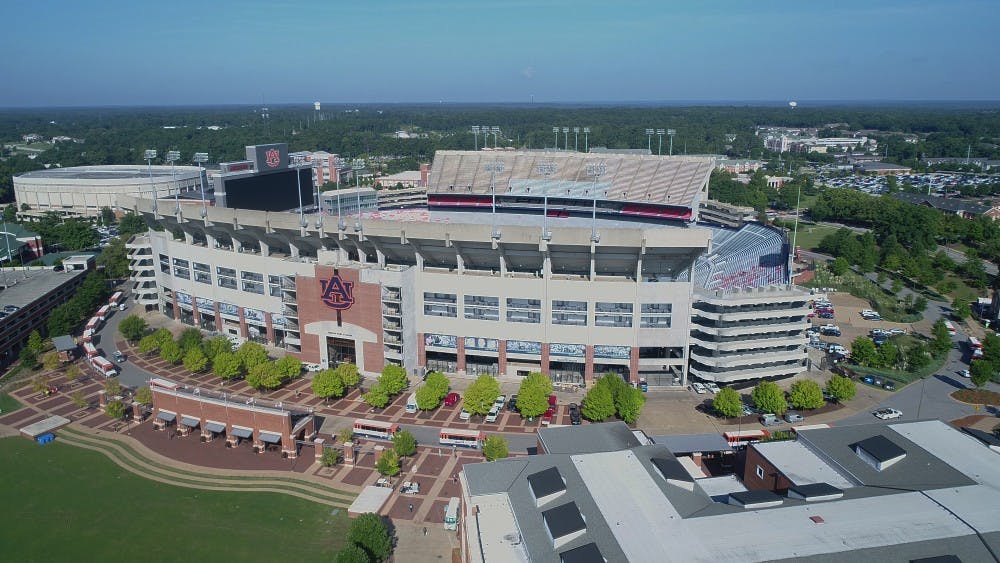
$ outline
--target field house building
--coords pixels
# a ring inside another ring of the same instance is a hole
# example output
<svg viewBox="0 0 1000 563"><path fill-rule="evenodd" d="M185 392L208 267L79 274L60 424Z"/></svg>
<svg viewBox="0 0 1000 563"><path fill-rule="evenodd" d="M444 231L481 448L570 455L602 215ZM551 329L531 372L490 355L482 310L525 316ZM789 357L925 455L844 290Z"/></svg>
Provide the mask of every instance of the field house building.
<svg viewBox="0 0 1000 563"><path fill-rule="evenodd" d="M171 205L154 210L149 199L119 197L119 204L164 227L128 242L137 302L188 324L277 345L305 361L327 365L351 360L365 373L377 373L388 363L404 366L413 375L431 369L458 374L516 377L540 370L560 384L584 385L607 371L654 387L686 384L689 362L699 377L724 381L799 373L805 363L806 293L788 286L788 244L782 232L754 223L732 230L698 223L699 202L706 198L712 158L539 151L439 151L429 172L426 208L364 212L347 217L214 207L175 214ZM692 340L693 317L700 327Z"/></svg>

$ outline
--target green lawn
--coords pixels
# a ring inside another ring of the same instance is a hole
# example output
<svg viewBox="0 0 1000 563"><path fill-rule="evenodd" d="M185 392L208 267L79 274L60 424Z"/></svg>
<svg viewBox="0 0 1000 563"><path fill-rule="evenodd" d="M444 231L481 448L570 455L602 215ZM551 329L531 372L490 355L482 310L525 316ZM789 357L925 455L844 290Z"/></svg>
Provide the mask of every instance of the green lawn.
<svg viewBox="0 0 1000 563"><path fill-rule="evenodd" d="M796 240L796 244L804 250L813 250L818 246L822 239L828 235L836 232L839 229L836 227L799 222ZM789 240L791 243L791 233L789 233Z"/></svg>
<svg viewBox="0 0 1000 563"><path fill-rule="evenodd" d="M0 393L0 413L9 413L19 409L23 406L18 401L6 393Z"/></svg>
<svg viewBox="0 0 1000 563"><path fill-rule="evenodd" d="M346 511L275 493L231 493L182 488L146 480L120 468L98 453L55 442L42 447L21 437L0 439L0 459L4 460L4 481L0 491L0 505L4 513L0 536L5 561L103 561L126 560L171 561L331 561L342 544L349 524Z"/></svg>

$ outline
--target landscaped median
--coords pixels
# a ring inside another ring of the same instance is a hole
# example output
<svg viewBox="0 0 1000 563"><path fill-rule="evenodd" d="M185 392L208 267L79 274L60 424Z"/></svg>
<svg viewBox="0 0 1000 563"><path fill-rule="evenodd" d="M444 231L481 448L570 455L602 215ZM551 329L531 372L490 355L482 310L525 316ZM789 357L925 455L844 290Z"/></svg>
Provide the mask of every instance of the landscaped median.
<svg viewBox="0 0 1000 563"><path fill-rule="evenodd" d="M962 389L952 393L951 397L960 402L975 405L979 405L1000 406L1000 393L983 389Z"/></svg>

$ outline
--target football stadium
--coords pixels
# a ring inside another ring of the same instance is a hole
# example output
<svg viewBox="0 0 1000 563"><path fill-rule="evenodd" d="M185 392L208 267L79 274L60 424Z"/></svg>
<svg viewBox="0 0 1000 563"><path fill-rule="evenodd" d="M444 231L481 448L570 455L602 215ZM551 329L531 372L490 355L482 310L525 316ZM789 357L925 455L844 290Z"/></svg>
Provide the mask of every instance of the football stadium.
<svg viewBox="0 0 1000 563"><path fill-rule="evenodd" d="M783 231L751 222L736 230L699 221L699 204L707 199L707 184L715 161L710 157L510 150L504 151L438 151L428 179L426 208L359 210L349 215L335 209L313 213L218 206L155 206L149 197L120 195L117 204L162 227L128 242L136 301L191 326L279 346L305 362L329 365L349 361L371 375L392 362L419 376L430 369L460 375L518 378L535 371L546 373L558 384L584 386L603 373L616 373L630 382L665 387L686 385L688 377L725 382L794 375L805 369L807 293L789 285L789 246Z"/></svg>

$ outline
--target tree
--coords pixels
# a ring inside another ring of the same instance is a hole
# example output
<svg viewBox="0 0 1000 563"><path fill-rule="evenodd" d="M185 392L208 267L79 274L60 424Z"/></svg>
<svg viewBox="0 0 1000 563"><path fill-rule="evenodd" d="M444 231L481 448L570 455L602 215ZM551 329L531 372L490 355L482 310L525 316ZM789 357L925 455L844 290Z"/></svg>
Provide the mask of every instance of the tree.
<svg viewBox="0 0 1000 563"><path fill-rule="evenodd" d="M73 392L70 396L71 400L76 407L83 408L89 406L89 403L86 398L82 391L78 390Z"/></svg>
<svg viewBox="0 0 1000 563"><path fill-rule="evenodd" d="M104 385L104 390L105 394L109 397L119 396L122 392L122 388L118 378L116 377L105 380Z"/></svg>
<svg viewBox="0 0 1000 563"><path fill-rule="evenodd" d="M760 381L754 388L751 394L752 399L756 408L762 412L775 414L780 416L787 411L787 403L785 399L784 393L775 383L768 381Z"/></svg>
<svg viewBox="0 0 1000 563"><path fill-rule="evenodd" d="M416 451L416 440L413 434L408 431L404 430L396 433L393 437L393 448L398 456L403 457L413 455Z"/></svg>
<svg viewBox="0 0 1000 563"><path fill-rule="evenodd" d="M240 362L242 368L248 375L253 368L269 362L267 353L263 346L254 342L247 341L243 343L235 353Z"/></svg>
<svg viewBox="0 0 1000 563"><path fill-rule="evenodd" d="M792 383L789 393L789 401L796 409L813 409L821 407L825 404L822 391L818 383L811 380L800 380Z"/></svg>
<svg viewBox="0 0 1000 563"><path fill-rule="evenodd" d="M293 356L287 355L274 362L280 376L285 381L298 377L301 373L302 367L301 361Z"/></svg>
<svg viewBox="0 0 1000 563"><path fill-rule="evenodd" d="M4 207L3 212L3 219L9 223L16 221L16 217L17 209L15 205L11 204Z"/></svg>
<svg viewBox="0 0 1000 563"><path fill-rule="evenodd" d="M202 345L203 351L208 358L212 361L220 352L232 352L232 345L228 338L220 335L207 340L203 341Z"/></svg>
<svg viewBox="0 0 1000 563"><path fill-rule="evenodd" d="M619 417L628 424L635 424L641 412L643 406L646 400L646 396L640 389L631 387L625 387L619 395L616 405L616 409Z"/></svg>
<svg viewBox="0 0 1000 563"><path fill-rule="evenodd" d="M731 418L741 416L743 412L742 398L739 393L729 387L723 387L713 400L713 408L719 415Z"/></svg>
<svg viewBox="0 0 1000 563"><path fill-rule="evenodd" d="M381 474L385 476L394 476L400 473L399 456L393 449L385 449L379 457L376 463L376 470Z"/></svg>
<svg viewBox="0 0 1000 563"><path fill-rule="evenodd" d="M417 407L422 410L431 410L437 408L440 404L442 399L438 394L437 389L425 384L417 389L415 393L416 397Z"/></svg>
<svg viewBox="0 0 1000 563"><path fill-rule="evenodd" d="M121 238L115 237L104 247L96 259L96 263L103 268L104 273L109 279L120 280L129 277L129 262L124 242Z"/></svg>
<svg viewBox="0 0 1000 563"><path fill-rule="evenodd" d="M491 462L500 459L507 458L509 454L509 450L507 440L501 436L497 435L490 435L485 438L482 449L483 454L487 461Z"/></svg>
<svg viewBox="0 0 1000 563"><path fill-rule="evenodd" d="M852 399L855 395L857 390L855 382L851 378L834 375L826 382L826 391L838 401L846 401Z"/></svg>
<svg viewBox="0 0 1000 563"><path fill-rule="evenodd" d="M53 351L47 353L43 355L42 360L42 364L45 369L50 371L54 370L58 368L61 362L59 357L58 352Z"/></svg>
<svg viewBox="0 0 1000 563"><path fill-rule="evenodd" d="M148 228L144 220L139 216L131 212L124 215L119 222L119 231L120 237L126 240L137 234L145 233L148 229Z"/></svg>
<svg viewBox="0 0 1000 563"><path fill-rule="evenodd" d="M41 392L49 388L49 379L48 375L44 374L39 374L32 379L32 389L37 392Z"/></svg>
<svg viewBox="0 0 1000 563"><path fill-rule="evenodd" d="M500 386L497 380L493 377L489 375L481 375L467 388L463 396L463 405L465 410L472 414L484 415L488 413L501 393ZM520 407L520 394L518 402Z"/></svg>
<svg viewBox="0 0 1000 563"><path fill-rule="evenodd" d="M44 347L44 341L41 336L38 330L33 330L29 335L27 343L27 347L37 356L41 353Z"/></svg>
<svg viewBox="0 0 1000 563"><path fill-rule="evenodd" d="M82 375L82 371L77 364L71 364L65 369L64 375L69 382L73 382L77 380Z"/></svg>
<svg viewBox="0 0 1000 563"><path fill-rule="evenodd" d="M337 432L336 437L338 439L343 443L351 442L353 438L353 427L347 426L342 428Z"/></svg>
<svg viewBox="0 0 1000 563"><path fill-rule="evenodd" d="M615 414L616 408L610 386L595 384L587 393L582 402L581 410L581 414L589 420L594 421L603 421Z"/></svg>
<svg viewBox="0 0 1000 563"><path fill-rule="evenodd" d="M549 408L548 397L552 391L552 383L550 379L542 373L534 372L525 377L519 386L517 405L522 417L534 418L543 414Z"/></svg>
<svg viewBox="0 0 1000 563"><path fill-rule="evenodd" d="M187 328L181 332L180 336L177 339L177 343L183 351L185 353L195 348L200 348L202 343L203 335L199 329L195 328Z"/></svg>
<svg viewBox="0 0 1000 563"><path fill-rule="evenodd" d="M901 354L898 347L892 341L886 341L878 349L878 353L877 364L883 368L890 369L894 369L899 362Z"/></svg>
<svg viewBox="0 0 1000 563"><path fill-rule="evenodd" d="M147 324L145 320L135 315L130 315L121 321L118 328L120 333L125 339L131 343L141 339L145 334L148 328Z"/></svg>
<svg viewBox="0 0 1000 563"><path fill-rule="evenodd" d="M345 385L337 370L331 369L326 369L316 373L311 383L311 388L315 396L325 399L333 397L339 397L343 395L345 391Z"/></svg>
<svg viewBox="0 0 1000 563"><path fill-rule="evenodd" d="M993 365L989 362L984 360L979 360L971 363L970 368L970 374L972 382L977 388L983 387L992 378L994 371Z"/></svg>
<svg viewBox="0 0 1000 563"><path fill-rule="evenodd" d="M932 354L937 357L947 353L952 347L952 341L951 336L947 328L944 324L944 320L939 318L932 326L932 333L933 337L930 344Z"/></svg>
<svg viewBox="0 0 1000 563"><path fill-rule="evenodd" d="M143 354L149 354L155 352L159 349L160 343L155 334L150 334L139 339L138 348L139 352Z"/></svg>
<svg viewBox="0 0 1000 563"><path fill-rule="evenodd" d="M926 346L921 342L917 342L906 349L905 356L907 367L911 372L919 371L930 363L931 359Z"/></svg>
<svg viewBox="0 0 1000 563"><path fill-rule="evenodd" d="M406 371L403 367L392 364L387 364L383 369L379 378L378 382L386 391L391 396L396 395L406 388L408 383Z"/></svg>
<svg viewBox="0 0 1000 563"><path fill-rule="evenodd" d="M164 328L160 328L153 332L152 335L157 343L159 347L168 342L173 341L173 335L169 329Z"/></svg>
<svg viewBox="0 0 1000 563"><path fill-rule="evenodd" d="M344 383L345 388L350 389L358 385L361 379L359 370L355 364L351 363L341 363L335 368Z"/></svg>
<svg viewBox="0 0 1000 563"><path fill-rule="evenodd" d="M190 372L195 373L201 372L207 368L209 363L207 358L200 347L193 347L183 356L183 364Z"/></svg>
<svg viewBox="0 0 1000 563"><path fill-rule="evenodd" d="M381 563L387 560L392 553L392 540L385 522L377 513L365 513L357 517L351 524L347 536L349 542L363 549L372 563Z"/></svg>
<svg viewBox="0 0 1000 563"><path fill-rule="evenodd" d="M450 381L446 375L440 372L432 371L427 374L425 382L426 386L434 389L438 396L439 400L444 398L448 393L450 389Z"/></svg>
<svg viewBox="0 0 1000 563"><path fill-rule="evenodd" d="M341 460L341 453L339 450L332 448L324 448L323 452L321 455L321 464L325 467L331 467L337 465Z"/></svg>
<svg viewBox="0 0 1000 563"><path fill-rule="evenodd" d="M952 304L952 316L959 321L963 321L971 316L971 308L969 302L965 299L961 297L956 297Z"/></svg>
<svg viewBox="0 0 1000 563"><path fill-rule="evenodd" d="M239 360L233 352L219 352L212 361L213 367L213 372L216 376L226 380L232 379L238 377L241 373L241 368Z"/></svg>
<svg viewBox="0 0 1000 563"><path fill-rule="evenodd" d="M26 346L27 347L22 348L19 354L19 360L24 369L35 369L38 365L37 355L35 353L31 348Z"/></svg>
<svg viewBox="0 0 1000 563"><path fill-rule="evenodd" d="M113 419L118 420L122 419L126 413L126 408L123 402L119 400L113 400L108 402L105 408L106 415Z"/></svg>
<svg viewBox="0 0 1000 563"><path fill-rule="evenodd" d="M159 349L159 357L170 364L177 364L183 359L184 353L183 349L178 344L172 340L171 340L162 344Z"/></svg>
<svg viewBox="0 0 1000 563"><path fill-rule="evenodd" d="M369 389L362 397L363 401L373 407L378 408L383 408L389 403L389 395L380 385L376 384Z"/></svg>
<svg viewBox="0 0 1000 563"><path fill-rule="evenodd" d="M100 210L100 223L106 226L111 225L115 223L115 215L113 211L107 206L103 206Z"/></svg>
<svg viewBox="0 0 1000 563"><path fill-rule="evenodd" d="M836 276L841 276L847 273L850 267L850 265L846 258L840 256L833 261L830 266L830 271Z"/></svg>
<svg viewBox="0 0 1000 563"><path fill-rule="evenodd" d="M877 362L877 350L873 341L864 336L859 336L852 342L851 349L851 357L853 362L858 365L865 366L874 366Z"/></svg>
<svg viewBox="0 0 1000 563"><path fill-rule="evenodd" d="M266 362L257 364L247 372L246 379L247 384L259 391L265 389L274 389L280 386L282 381L274 362L266 361Z"/></svg>
<svg viewBox="0 0 1000 563"><path fill-rule="evenodd" d="M141 386L136 392L134 398L135 401L141 404L148 406L152 404L152 392L148 386Z"/></svg>
<svg viewBox="0 0 1000 563"><path fill-rule="evenodd" d="M335 563L370 563L370 559L366 551L361 547L355 544L348 544L341 549L337 554L335 559Z"/></svg>

